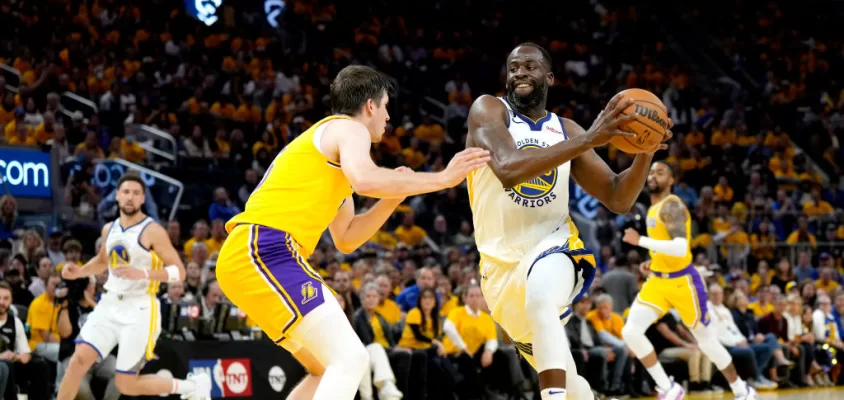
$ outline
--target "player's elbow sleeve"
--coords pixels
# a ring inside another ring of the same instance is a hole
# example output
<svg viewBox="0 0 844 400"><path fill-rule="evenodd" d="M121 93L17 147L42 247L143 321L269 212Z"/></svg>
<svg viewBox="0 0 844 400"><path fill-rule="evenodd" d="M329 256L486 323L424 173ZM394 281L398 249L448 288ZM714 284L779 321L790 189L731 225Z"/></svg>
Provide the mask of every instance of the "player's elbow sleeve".
<svg viewBox="0 0 844 400"><path fill-rule="evenodd" d="M671 251L672 249L673 254L669 254L676 257L681 257L685 255L688 251L689 247L689 243L687 239L678 237L672 240L672 246Z"/></svg>

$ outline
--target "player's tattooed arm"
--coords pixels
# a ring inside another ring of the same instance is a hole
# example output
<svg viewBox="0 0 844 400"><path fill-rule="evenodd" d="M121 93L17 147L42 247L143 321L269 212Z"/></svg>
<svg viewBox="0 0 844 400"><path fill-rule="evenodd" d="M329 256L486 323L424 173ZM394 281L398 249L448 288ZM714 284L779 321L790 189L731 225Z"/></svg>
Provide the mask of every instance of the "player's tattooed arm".
<svg viewBox="0 0 844 400"><path fill-rule="evenodd" d="M687 234L686 229L686 222L689 216L688 211L683 203L678 198L670 198L661 206L659 217L665 225L669 234L673 238L681 238L685 239Z"/></svg>

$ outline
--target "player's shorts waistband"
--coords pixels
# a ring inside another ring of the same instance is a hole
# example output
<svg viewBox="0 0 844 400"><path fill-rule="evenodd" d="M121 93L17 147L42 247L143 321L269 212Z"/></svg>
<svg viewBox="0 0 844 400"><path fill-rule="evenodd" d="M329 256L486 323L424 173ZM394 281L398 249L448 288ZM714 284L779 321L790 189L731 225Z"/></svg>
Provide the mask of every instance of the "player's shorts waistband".
<svg viewBox="0 0 844 400"><path fill-rule="evenodd" d="M689 264L688 266L681 270L673 272L661 272L651 271L654 275L660 278L667 279L672 279L682 277L696 271L694 264Z"/></svg>
<svg viewBox="0 0 844 400"><path fill-rule="evenodd" d="M290 232L280 229L272 227L265 225L253 223L242 222L240 223L236 223L232 228L233 231L236 228L241 226L252 227L257 227L265 229L269 229L273 231L277 232L284 236L289 236L289 239L296 245L298 250L301 250L302 247L299 241L297 241L294 235Z"/></svg>
<svg viewBox="0 0 844 400"><path fill-rule="evenodd" d="M141 298L148 298L153 295L148 293L144 291L138 292L118 293L110 292L106 292L102 295L101 299L116 300L120 301L125 300L131 300Z"/></svg>

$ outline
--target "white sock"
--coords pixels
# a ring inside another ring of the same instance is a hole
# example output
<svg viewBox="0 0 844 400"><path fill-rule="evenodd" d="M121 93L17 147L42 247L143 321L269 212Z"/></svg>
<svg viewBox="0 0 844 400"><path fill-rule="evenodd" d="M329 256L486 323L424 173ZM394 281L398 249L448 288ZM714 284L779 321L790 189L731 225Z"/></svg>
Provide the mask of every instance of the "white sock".
<svg viewBox="0 0 844 400"><path fill-rule="evenodd" d="M557 400L566 398L566 390L563 388L546 388L541 391L541 400Z"/></svg>
<svg viewBox="0 0 844 400"><path fill-rule="evenodd" d="M733 393L737 396L743 396L747 394L747 384L738 376L734 382L730 383L730 387Z"/></svg>
<svg viewBox="0 0 844 400"><path fill-rule="evenodd" d="M192 381L187 380L173 379L172 381L172 385L171 394L189 394L194 392L196 388L196 384Z"/></svg>
<svg viewBox="0 0 844 400"><path fill-rule="evenodd" d="M658 361L654 366L646 369L650 375L654 380L657 386L658 390L663 391L663 392L669 390L672 384L663 367Z"/></svg>

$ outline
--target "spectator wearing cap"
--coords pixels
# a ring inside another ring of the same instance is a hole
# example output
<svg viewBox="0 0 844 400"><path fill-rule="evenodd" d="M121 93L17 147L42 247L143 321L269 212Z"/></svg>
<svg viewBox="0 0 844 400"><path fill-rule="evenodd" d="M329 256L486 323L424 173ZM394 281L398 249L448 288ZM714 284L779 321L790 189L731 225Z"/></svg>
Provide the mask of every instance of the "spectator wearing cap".
<svg viewBox="0 0 844 400"><path fill-rule="evenodd" d="M29 286L28 289L34 298L40 296L46 289L46 284L49 277L55 270L54 265L50 258L45 256L40 259L36 267L36 275L32 277L32 281Z"/></svg>
<svg viewBox="0 0 844 400"><path fill-rule="evenodd" d="M53 264L57 266L65 261L65 256L62 250L63 232L61 228L57 226L55 226L49 229L48 234L47 244L45 249L48 257L49 257Z"/></svg>
<svg viewBox="0 0 844 400"><path fill-rule="evenodd" d="M214 201L210 206L208 212L209 220L213 221L217 220L228 221L242 211L240 209L235 203L230 200L227 190L222 187L218 187L215 191L215 197ZM209 245L210 250L212 246Z"/></svg>
<svg viewBox="0 0 844 400"><path fill-rule="evenodd" d="M19 253L12 259L11 266L5 273L3 278L5 281L11 288L14 300L14 304L25 306L29 306L34 297L25 286L24 278L25 276L23 258Z"/></svg>

